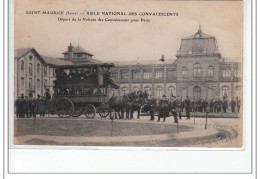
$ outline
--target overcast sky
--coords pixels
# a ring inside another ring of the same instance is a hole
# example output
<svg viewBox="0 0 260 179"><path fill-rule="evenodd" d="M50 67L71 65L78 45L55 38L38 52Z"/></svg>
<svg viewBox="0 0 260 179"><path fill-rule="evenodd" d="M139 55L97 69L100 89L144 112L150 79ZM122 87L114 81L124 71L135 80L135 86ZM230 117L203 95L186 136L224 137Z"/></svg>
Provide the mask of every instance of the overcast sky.
<svg viewBox="0 0 260 179"><path fill-rule="evenodd" d="M121 1L112 1L60 0L16 0L15 9L15 48L21 48L34 47L40 54L55 57L63 57L61 53L67 50L67 46L71 43L75 46L79 45L88 51L94 54L94 58L104 61L116 61L120 60L124 61L149 60L154 60L159 59L163 53L166 59L174 59L180 46L182 38L196 33L200 23L203 32L216 37L218 42L219 49L223 57L233 57L242 58L242 24L242 2L233 1L225 2L197 2L189 1L185 2L173 1L142 1L130 2L125 0ZM157 16L148 17L134 16L95 16L77 15L73 16L59 15L29 15L25 13L32 10L37 11L53 11L57 10L61 11L80 12L131 12L177 12L178 16L159 17ZM103 18L138 19L144 18L150 20L150 22L140 22L136 23L122 22L65 22L57 21L58 17L65 18L84 18L95 18L99 17Z"/></svg>

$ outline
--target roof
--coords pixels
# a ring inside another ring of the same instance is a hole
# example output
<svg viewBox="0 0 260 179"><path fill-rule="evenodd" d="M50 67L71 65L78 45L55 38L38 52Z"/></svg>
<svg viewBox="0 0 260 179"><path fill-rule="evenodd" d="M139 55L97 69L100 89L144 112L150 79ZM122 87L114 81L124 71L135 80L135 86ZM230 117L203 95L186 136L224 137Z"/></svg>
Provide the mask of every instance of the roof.
<svg viewBox="0 0 260 179"><path fill-rule="evenodd" d="M41 56L45 62L46 64L55 65L53 66L68 65L72 65L74 64L70 61L63 60L59 59L46 56Z"/></svg>
<svg viewBox="0 0 260 179"><path fill-rule="evenodd" d="M162 63L159 59L157 60L147 60L131 61L114 61L112 62L116 64L115 65L119 66L130 65L155 65L159 64L157 65L166 64L172 64L174 63L176 59L165 59L164 63L163 61Z"/></svg>
<svg viewBox="0 0 260 179"><path fill-rule="evenodd" d="M184 38L183 37L181 43L180 48L178 51L177 57L183 55L201 55L216 54L221 56L218 50L218 47L216 38L213 36L203 33L201 29L199 28L197 32L194 34Z"/></svg>
<svg viewBox="0 0 260 179"><path fill-rule="evenodd" d="M77 47L73 47L73 50L72 48L73 53L82 53L87 54L91 56L92 56L94 55L84 49L78 45ZM62 54L66 54L69 52L67 51Z"/></svg>
<svg viewBox="0 0 260 179"><path fill-rule="evenodd" d="M23 48L21 49L16 49L14 52L14 57L16 58L20 58L31 51L35 49L33 48Z"/></svg>
<svg viewBox="0 0 260 179"><path fill-rule="evenodd" d="M194 34L186 37L182 39L191 39L195 38L195 36L196 34L200 34L200 37L198 38L214 38L216 37L203 33L204 32L198 33L199 32L196 33Z"/></svg>

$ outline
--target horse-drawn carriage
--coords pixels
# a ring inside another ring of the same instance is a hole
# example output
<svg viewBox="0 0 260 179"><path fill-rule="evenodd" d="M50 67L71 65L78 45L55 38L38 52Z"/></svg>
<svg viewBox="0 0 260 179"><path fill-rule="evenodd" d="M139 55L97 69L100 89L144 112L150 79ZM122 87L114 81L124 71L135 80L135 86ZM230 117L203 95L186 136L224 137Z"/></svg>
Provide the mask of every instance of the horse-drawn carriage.
<svg viewBox="0 0 260 179"><path fill-rule="evenodd" d="M97 112L103 118L108 116L110 108L106 103L109 100L111 92L111 88L119 88L119 87L112 78L112 76L109 69L115 65L112 63L92 63L88 64L65 66L61 66L57 67L55 71L56 75L56 79L54 82L55 84L53 88L54 90L54 94L53 103L55 107L56 114L60 117L77 117L83 114L88 118L94 118Z"/></svg>

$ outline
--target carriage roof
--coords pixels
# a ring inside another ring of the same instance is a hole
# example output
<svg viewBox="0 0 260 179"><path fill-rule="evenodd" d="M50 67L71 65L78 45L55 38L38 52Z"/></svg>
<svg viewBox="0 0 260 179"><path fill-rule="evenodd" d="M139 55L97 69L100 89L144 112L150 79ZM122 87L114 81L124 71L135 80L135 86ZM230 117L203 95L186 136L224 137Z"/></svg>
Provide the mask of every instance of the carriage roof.
<svg viewBox="0 0 260 179"><path fill-rule="evenodd" d="M115 66L114 63L107 63L101 62L99 63L100 62L94 63L81 64L65 65L61 65L56 68L63 69L75 69L80 68L80 69L84 68L97 67L113 67Z"/></svg>

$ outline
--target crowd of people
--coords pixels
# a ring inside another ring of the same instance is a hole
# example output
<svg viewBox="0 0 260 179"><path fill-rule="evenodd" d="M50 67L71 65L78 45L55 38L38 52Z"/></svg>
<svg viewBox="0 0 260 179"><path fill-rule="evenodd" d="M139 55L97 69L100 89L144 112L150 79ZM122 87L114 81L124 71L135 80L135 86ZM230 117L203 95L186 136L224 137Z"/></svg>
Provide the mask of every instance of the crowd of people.
<svg viewBox="0 0 260 179"><path fill-rule="evenodd" d="M206 98L205 100L199 99L190 100L187 96L185 100L182 100L182 98L178 98L174 96L172 98L168 99L167 99L165 95L163 95L161 100L157 100L151 96L149 96L148 103L147 107L150 112L150 120L154 121L154 114L156 110L158 113L158 123L162 117L164 122L167 117L169 117L169 114L172 113L174 117L174 121L177 123L178 122L178 118L181 119L182 117L182 112L186 112L186 116L188 121L190 118L190 113L193 112L215 113L227 113L227 111L229 107L228 101L226 99L220 100L222 99L211 99L209 102ZM231 100L230 103L231 113L239 113L240 111L240 102L237 98L236 102L235 100Z"/></svg>
<svg viewBox="0 0 260 179"><path fill-rule="evenodd" d="M28 96L24 96L24 94L21 94L20 98L19 96L15 103L16 111L16 117L19 118L31 118L31 117L35 118L38 113L41 116L45 116L46 108L47 110L49 103L50 98L51 100L51 96L48 89L44 95L44 96L37 95L37 98L34 98L32 94L29 94L29 98Z"/></svg>

